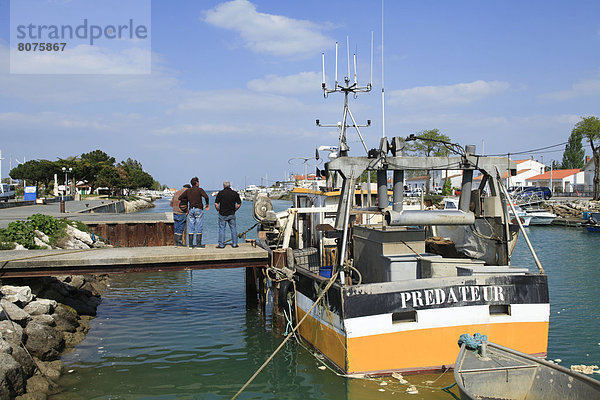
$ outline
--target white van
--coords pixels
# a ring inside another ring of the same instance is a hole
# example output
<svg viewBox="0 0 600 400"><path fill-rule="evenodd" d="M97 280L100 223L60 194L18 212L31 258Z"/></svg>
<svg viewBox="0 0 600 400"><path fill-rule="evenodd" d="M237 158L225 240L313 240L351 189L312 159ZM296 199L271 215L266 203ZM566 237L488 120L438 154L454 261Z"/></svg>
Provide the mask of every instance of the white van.
<svg viewBox="0 0 600 400"><path fill-rule="evenodd" d="M15 185L2 183L1 185L0 183L0 200L7 202L10 199L15 199Z"/></svg>

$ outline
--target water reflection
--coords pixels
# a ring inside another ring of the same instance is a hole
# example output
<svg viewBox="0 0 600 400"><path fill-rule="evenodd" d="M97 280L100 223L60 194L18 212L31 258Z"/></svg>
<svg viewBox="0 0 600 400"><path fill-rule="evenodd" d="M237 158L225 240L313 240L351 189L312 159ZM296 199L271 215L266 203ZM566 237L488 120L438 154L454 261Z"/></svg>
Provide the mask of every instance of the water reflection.
<svg viewBox="0 0 600 400"><path fill-rule="evenodd" d="M255 308L245 306L244 270L240 269L228 269L115 275L86 340L63 359L67 369L74 371L61 377L60 383L65 389L63 393L50 397L54 400L73 399L229 399L262 364L281 342L282 337L272 332L263 315ZM321 364L312 354L291 340L239 398L241 399L356 399L377 393L378 398L391 398L393 379L388 386L379 386L380 381L349 380L337 376L332 371L317 369ZM449 373L441 382L451 383L452 379ZM422 375L417 378L418 382L428 380Z"/></svg>

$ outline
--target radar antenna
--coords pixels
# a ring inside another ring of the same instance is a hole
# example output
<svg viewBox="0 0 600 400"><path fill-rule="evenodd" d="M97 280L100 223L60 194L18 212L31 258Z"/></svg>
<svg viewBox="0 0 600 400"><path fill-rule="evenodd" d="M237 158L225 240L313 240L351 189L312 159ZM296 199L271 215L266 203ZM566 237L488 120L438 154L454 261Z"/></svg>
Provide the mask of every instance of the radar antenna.
<svg viewBox="0 0 600 400"><path fill-rule="evenodd" d="M356 52L353 56L354 76L353 82L351 82L350 71L351 67L349 45L349 39L347 36L347 74L344 78L344 84L338 83L338 41L335 45L335 79L333 88L327 88L325 68L325 54L322 52L322 66L323 70L322 77L322 88L324 97L327 98L330 93L340 92L344 94L344 105L342 121L335 124L321 124L319 119L316 120L316 125L320 127L337 127L339 132L339 137L338 156L347 156L349 149L347 142L347 136L346 132L347 128L355 128L357 133L366 152L368 153L368 149L359 128L364 127L369 127L372 121L367 119L367 123L361 125L357 123L348 105L348 97L351 92L356 99L358 93L365 92L370 92L372 88L372 77L373 41L371 35L371 74L370 81L364 86L360 86L358 82ZM352 120L352 124L348 124L348 118Z"/></svg>

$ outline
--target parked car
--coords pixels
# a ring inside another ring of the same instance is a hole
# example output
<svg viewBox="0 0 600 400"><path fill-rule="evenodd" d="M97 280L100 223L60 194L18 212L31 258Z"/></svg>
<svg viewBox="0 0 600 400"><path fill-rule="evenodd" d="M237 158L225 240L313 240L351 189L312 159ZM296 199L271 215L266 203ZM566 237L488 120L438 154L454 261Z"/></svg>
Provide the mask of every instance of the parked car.
<svg viewBox="0 0 600 400"><path fill-rule="evenodd" d="M15 199L16 194L15 191L15 185L2 183L1 185L0 183L0 200L7 202L10 199Z"/></svg>
<svg viewBox="0 0 600 400"><path fill-rule="evenodd" d="M527 186L529 187L525 187L518 192L517 192L520 197L525 198L530 198L536 196L542 199L547 200L551 198L552 194L551 190L547 187Z"/></svg>
<svg viewBox="0 0 600 400"><path fill-rule="evenodd" d="M522 186L511 186L507 188L507 192L511 195L513 195L521 191L524 187Z"/></svg>

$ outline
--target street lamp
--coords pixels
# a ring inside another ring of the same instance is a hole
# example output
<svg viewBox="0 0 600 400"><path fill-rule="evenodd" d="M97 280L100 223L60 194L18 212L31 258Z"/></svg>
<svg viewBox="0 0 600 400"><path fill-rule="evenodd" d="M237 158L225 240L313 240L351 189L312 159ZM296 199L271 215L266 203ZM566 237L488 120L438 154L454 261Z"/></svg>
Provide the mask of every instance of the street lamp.
<svg viewBox="0 0 600 400"><path fill-rule="evenodd" d="M66 167L62 167L62 170L65 174L65 182L63 194L62 198L63 206L64 208L65 197L67 189L68 177L68 173L71 172L72 172L72 167L70 167L67 169ZM63 211L64 213L64 210Z"/></svg>

